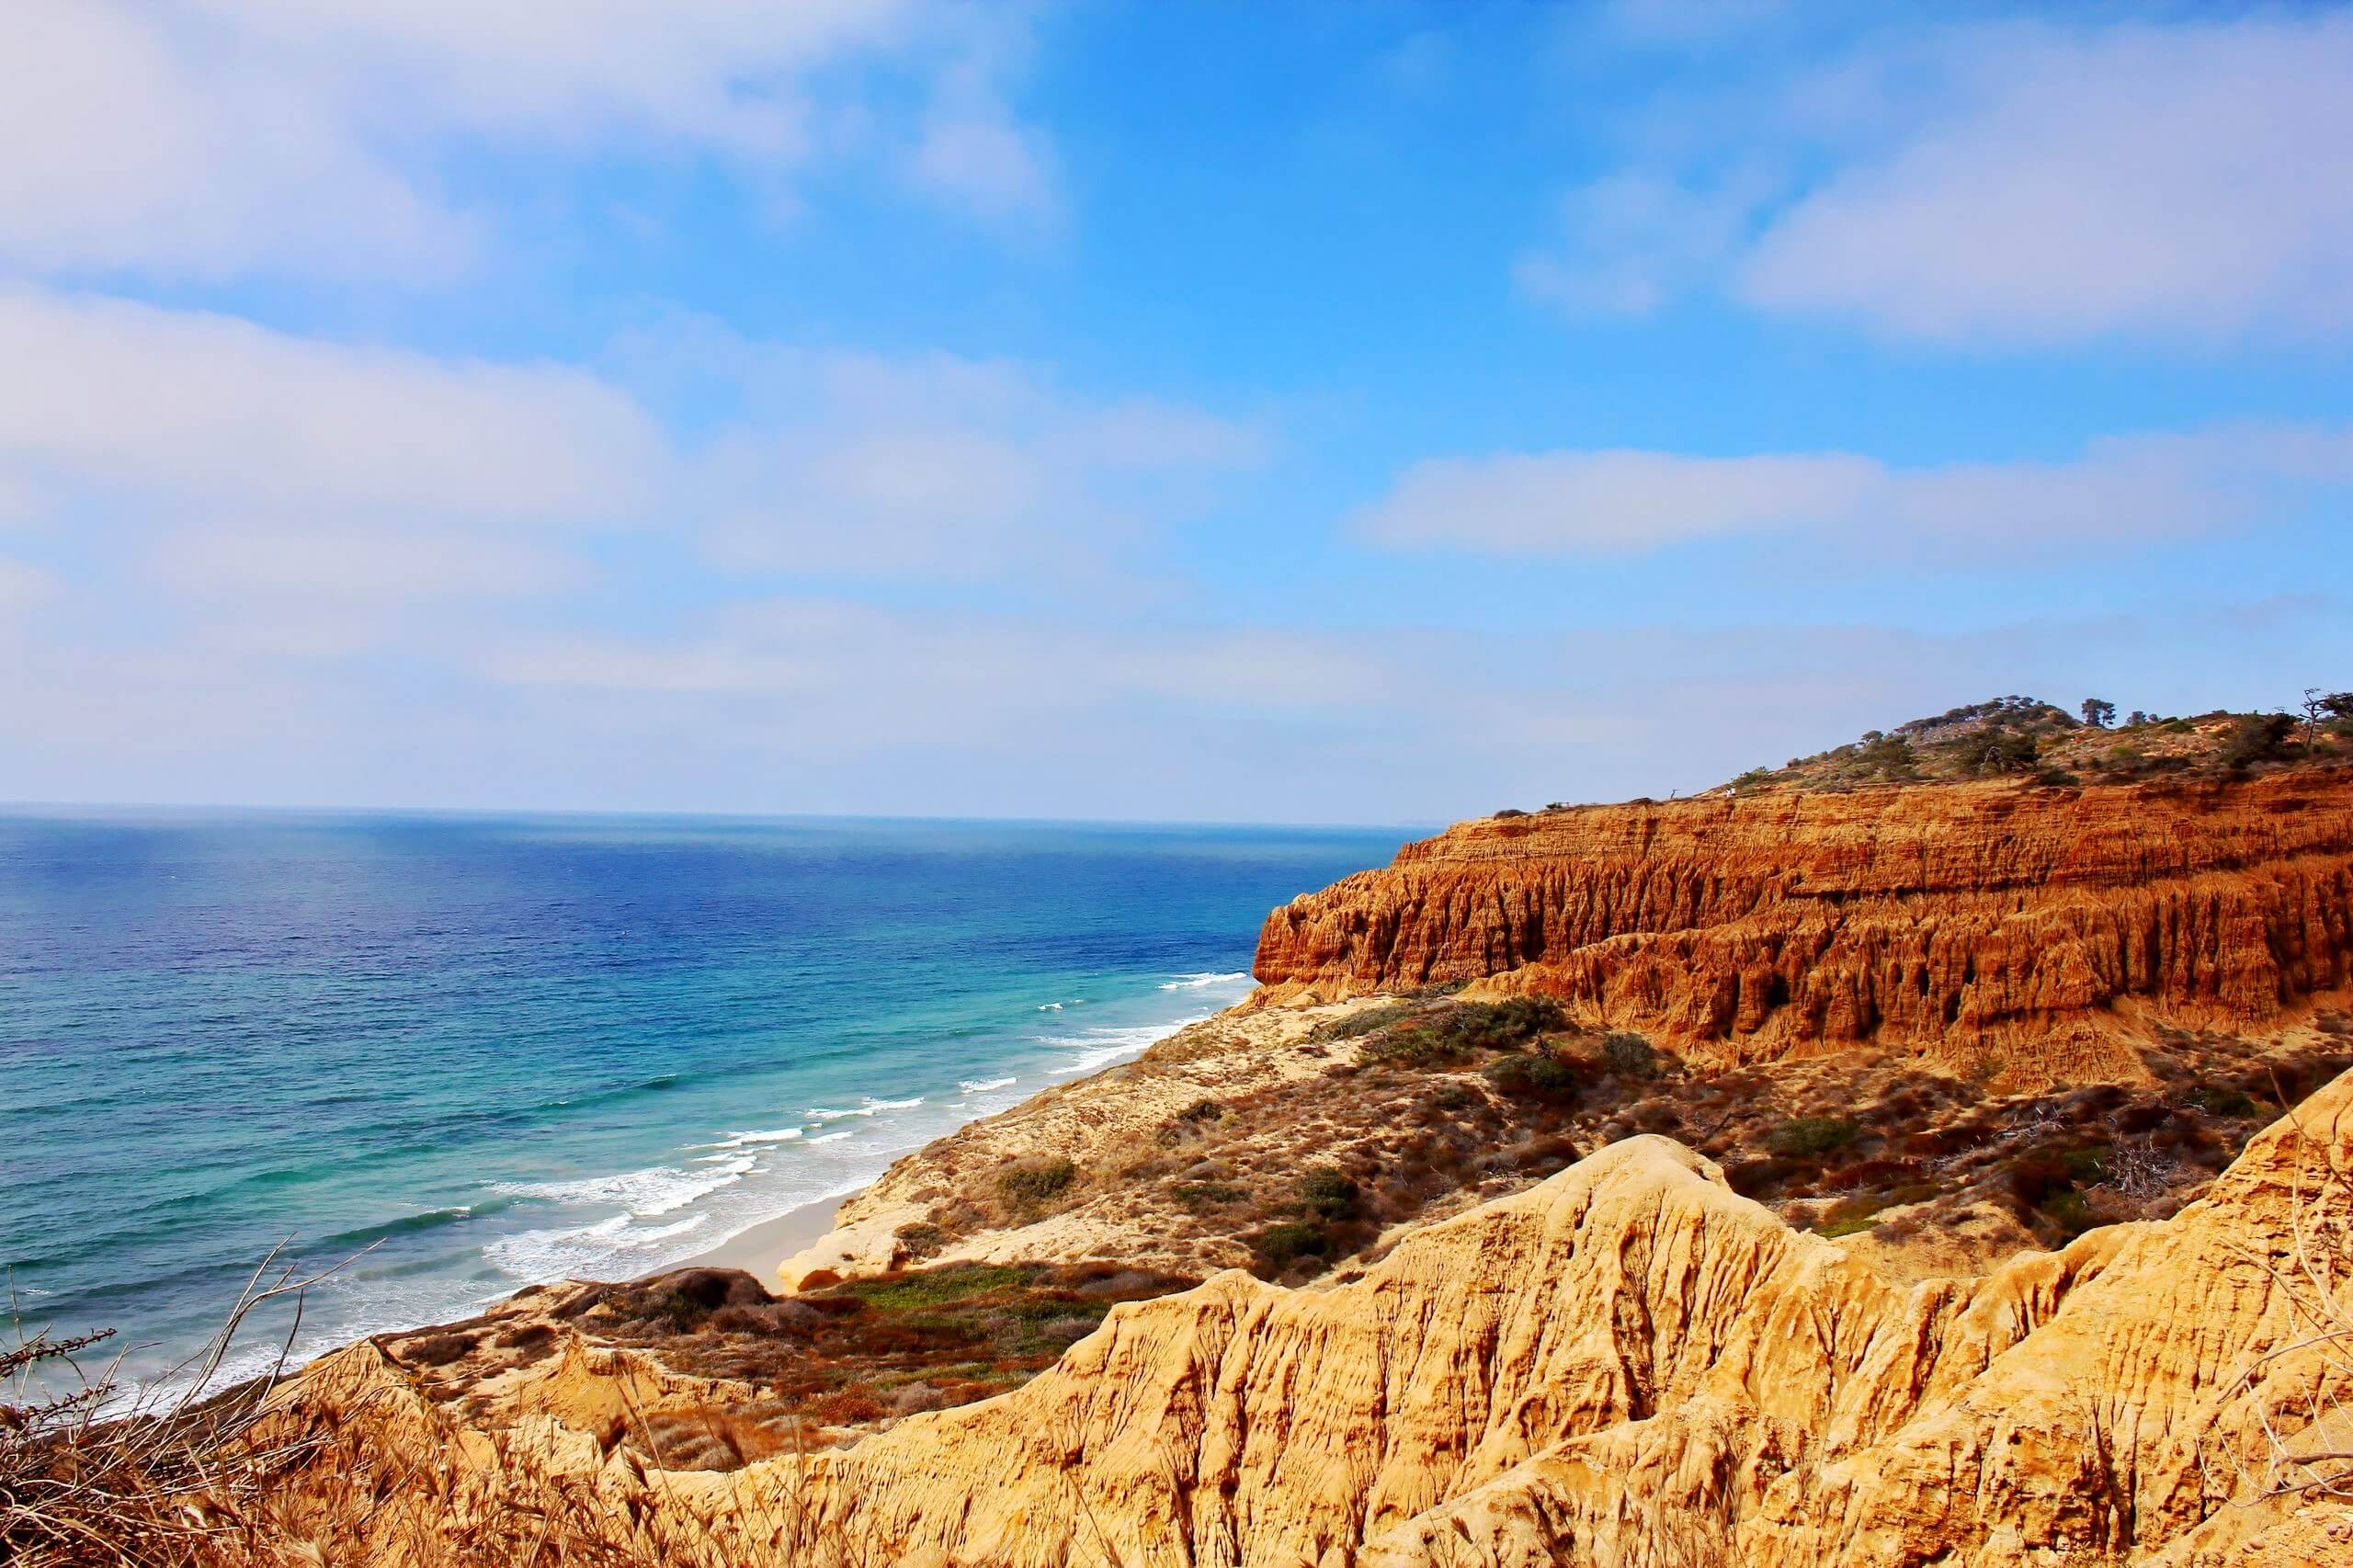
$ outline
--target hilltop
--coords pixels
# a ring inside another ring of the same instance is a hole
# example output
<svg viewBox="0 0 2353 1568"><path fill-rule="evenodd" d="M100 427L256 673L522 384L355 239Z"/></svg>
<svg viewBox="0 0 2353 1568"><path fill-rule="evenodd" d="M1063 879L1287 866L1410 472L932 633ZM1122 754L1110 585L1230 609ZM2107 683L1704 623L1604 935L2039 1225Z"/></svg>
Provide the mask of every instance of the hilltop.
<svg viewBox="0 0 2353 1568"><path fill-rule="evenodd" d="M2190 717L2165 716L2135 710L2118 719L2113 704L2087 699L2073 712L2040 699L2018 696L1997 698L1864 733L1856 740L1773 767L1754 767L1716 789L1740 794L1779 790L1840 790L1876 785L1912 785L1997 778L2028 778L2045 785L2121 784L2161 778L2242 778L2300 767L2353 761L2353 692L2325 693L2309 691L2293 712L2216 710Z"/></svg>

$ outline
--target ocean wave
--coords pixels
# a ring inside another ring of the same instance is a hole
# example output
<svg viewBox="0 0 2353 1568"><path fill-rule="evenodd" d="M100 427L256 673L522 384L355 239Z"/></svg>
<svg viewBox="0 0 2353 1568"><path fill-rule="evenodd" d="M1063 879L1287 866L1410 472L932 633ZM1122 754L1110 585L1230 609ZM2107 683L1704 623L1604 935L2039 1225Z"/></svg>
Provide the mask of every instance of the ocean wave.
<svg viewBox="0 0 2353 1568"><path fill-rule="evenodd" d="M824 1134L807 1140L811 1145L824 1144L843 1140L853 1136L854 1130L846 1129L841 1131Z"/></svg>
<svg viewBox="0 0 2353 1568"><path fill-rule="evenodd" d="M1249 982L1253 978L1248 971L1224 971L1181 974L1170 981L1160 984L1158 988L1163 991L1197 990L1215 985L1242 983Z"/></svg>
<svg viewBox="0 0 2353 1568"><path fill-rule="evenodd" d="M1209 1016L1205 1014L1164 1023L1121 1028L1093 1028L1075 1035L1037 1037L1041 1044L1076 1048L1067 1070L1082 1074L1142 1053L1144 1050L1171 1034Z"/></svg>
<svg viewBox="0 0 2353 1568"><path fill-rule="evenodd" d="M806 1114L819 1122L829 1122L852 1118L870 1118L881 1111L913 1108L925 1103L922 1096L901 1100L888 1100L868 1096L860 1107L844 1108L811 1107Z"/></svg>
<svg viewBox="0 0 2353 1568"><path fill-rule="evenodd" d="M522 1281L538 1282L564 1278L603 1278L615 1260L645 1251L701 1227L710 1217L699 1212L667 1225L641 1227L627 1213L587 1226L528 1232L494 1241L483 1248L483 1256L503 1272Z"/></svg>
<svg viewBox="0 0 2353 1568"><path fill-rule="evenodd" d="M738 1180L756 1167L752 1155L736 1154L725 1164L706 1171L690 1171L673 1166L658 1166L610 1176L543 1182L494 1182L486 1184L489 1190L509 1198L536 1199L569 1204L620 1203L628 1211L621 1219L653 1217L671 1212Z"/></svg>
<svg viewBox="0 0 2353 1568"><path fill-rule="evenodd" d="M974 1079L960 1080L959 1088L967 1095L989 1092L1011 1085L1017 1082L1017 1075L1007 1075L990 1079Z"/></svg>
<svg viewBox="0 0 2353 1568"><path fill-rule="evenodd" d="M511 1208L511 1200L481 1205L460 1205L429 1210L342 1232L324 1238L321 1244L331 1247L363 1247L393 1236L440 1228Z"/></svg>
<svg viewBox="0 0 2353 1568"><path fill-rule="evenodd" d="M774 1143L794 1141L803 1137L804 1129L796 1126L783 1129L735 1132L711 1142L693 1146L716 1150L732 1150L750 1145Z"/></svg>

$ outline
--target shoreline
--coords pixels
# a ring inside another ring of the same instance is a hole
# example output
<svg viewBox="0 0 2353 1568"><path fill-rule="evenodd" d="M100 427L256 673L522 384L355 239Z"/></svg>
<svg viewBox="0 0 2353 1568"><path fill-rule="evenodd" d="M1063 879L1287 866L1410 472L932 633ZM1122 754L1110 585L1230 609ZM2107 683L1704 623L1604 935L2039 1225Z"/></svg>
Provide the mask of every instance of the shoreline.
<svg viewBox="0 0 2353 1568"><path fill-rule="evenodd" d="M754 1224L700 1252L665 1268L663 1274L687 1268L729 1268L749 1272L773 1293L779 1289L779 1275L783 1263L834 1232L837 1210L867 1189L868 1183L840 1196L803 1204Z"/></svg>

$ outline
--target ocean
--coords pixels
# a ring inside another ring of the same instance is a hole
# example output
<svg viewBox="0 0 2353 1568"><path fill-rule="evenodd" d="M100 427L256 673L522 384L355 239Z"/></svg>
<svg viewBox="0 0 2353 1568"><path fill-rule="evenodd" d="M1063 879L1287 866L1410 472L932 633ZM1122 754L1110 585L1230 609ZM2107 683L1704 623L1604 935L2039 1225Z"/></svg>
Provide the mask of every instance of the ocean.
<svg viewBox="0 0 2353 1568"><path fill-rule="evenodd" d="M0 814L0 1262L23 1330L119 1328L129 1379L164 1379L206 1339L270 1249L302 1271L342 1266L303 1297L297 1358L369 1333L452 1319L536 1280L641 1276L800 1205L847 1194L949 1129L1120 1059L1245 994L1256 930L1269 907L1392 855L1403 831L788 819L119 811ZM273 1308L239 1344L231 1374L265 1367L293 1319Z"/></svg>

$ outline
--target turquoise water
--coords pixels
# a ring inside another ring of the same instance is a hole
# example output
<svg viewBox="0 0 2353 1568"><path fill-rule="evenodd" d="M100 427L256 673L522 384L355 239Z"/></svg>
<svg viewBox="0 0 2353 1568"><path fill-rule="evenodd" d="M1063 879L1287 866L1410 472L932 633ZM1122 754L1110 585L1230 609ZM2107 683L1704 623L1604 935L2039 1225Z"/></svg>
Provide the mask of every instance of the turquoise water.
<svg viewBox="0 0 2353 1568"><path fill-rule="evenodd" d="M134 1375L157 1376L199 1345L274 1244L306 1268L353 1258L305 1300L297 1353L460 1314L537 1279L638 1275L708 1248L753 1222L862 1186L902 1153L1055 1082L1132 1054L1172 1028L1241 997L1258 922L1273 904L1391 856L1402 833L932 823L121 812L0 815L0 1250L25 1324L123 1330ZM244 1346L244 1368L271 1354L257 1337Z"/></svg>

